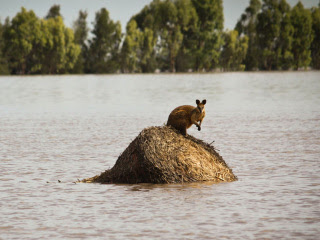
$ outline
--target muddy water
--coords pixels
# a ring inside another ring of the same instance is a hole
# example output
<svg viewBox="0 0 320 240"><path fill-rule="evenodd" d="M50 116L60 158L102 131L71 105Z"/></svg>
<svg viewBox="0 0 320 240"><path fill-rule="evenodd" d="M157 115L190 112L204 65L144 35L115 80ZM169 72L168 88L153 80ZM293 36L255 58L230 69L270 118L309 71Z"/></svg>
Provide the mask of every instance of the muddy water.
<svg viewBox="0 0 320 240"><path fill-rule="evenodd" d="M320 72L304 72L280 73L250 73L151 75L121 75L0 77L0 239L214 239L318 239L320 231ZM162 185L139 184L130 185L74 184L75 180L93 176L113 166L117 158L142 129L149 126L164 124L170 111L178 105L193 104L196 98L207 99L206 116L200 133L193 126L189 133L208 142L212 142L238 177L238 182L217 184L205 183Z"/></svg>

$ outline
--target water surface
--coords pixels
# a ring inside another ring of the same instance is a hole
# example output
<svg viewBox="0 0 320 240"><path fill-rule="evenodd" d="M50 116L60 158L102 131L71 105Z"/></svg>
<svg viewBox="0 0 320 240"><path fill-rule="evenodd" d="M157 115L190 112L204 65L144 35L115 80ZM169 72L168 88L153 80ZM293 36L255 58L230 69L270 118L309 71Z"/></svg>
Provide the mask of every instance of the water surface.
<svg viewBox="0 0 320 240"><path fill-rule="evenodd" d="M0 77L0 239L215 239L318 239L320 232L320 78L320 72L279 72L275 73L243 73L197 74L49 76ZM205 183L158 185L145 184L125 185L76 184L75 180L93 176L113 166L117 158L144 127L164 124L171 110L177 106L185 104L194 105L196 99L207 99L206 114L200 133L194 126L187 132L214 144L238 178L238 182L217 184Z"/></svg>

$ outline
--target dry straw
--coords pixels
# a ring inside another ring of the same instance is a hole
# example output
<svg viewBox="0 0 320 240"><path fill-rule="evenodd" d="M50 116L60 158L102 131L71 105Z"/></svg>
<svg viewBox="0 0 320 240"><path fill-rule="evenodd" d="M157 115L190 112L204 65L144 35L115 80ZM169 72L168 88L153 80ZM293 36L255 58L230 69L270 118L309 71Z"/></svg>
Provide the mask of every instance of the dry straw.
<svg viewBox="0 0 320 240"><path fill-rule="evenodd" d="M177 183L202 181L225 182L237 181L236 177L220 155L216 151L213 146L191 136L183 136L175 130L166 126L161 127L152 127L144 129L130 144L124 152L119 157L114 167L94 177L82 180L82 182L115 183Z"/></svg>

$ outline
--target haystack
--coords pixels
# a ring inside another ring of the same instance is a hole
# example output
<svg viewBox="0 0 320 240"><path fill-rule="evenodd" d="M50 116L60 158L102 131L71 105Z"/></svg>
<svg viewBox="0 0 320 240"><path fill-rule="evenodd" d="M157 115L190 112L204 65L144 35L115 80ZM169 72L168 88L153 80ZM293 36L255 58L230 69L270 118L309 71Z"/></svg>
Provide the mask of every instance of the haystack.
<svg viewBox="0 0 320 240"><path fill-rule="evenodd" d="M82 182L113 183L176 183L201 181L228 182L238 180L231 170L227 165L221 156L215 151L214 147L204 142L189 135L185 137L170 127L165 126L161 127L152 127L144 129L131 143L119 157L114 166L110 169L94 177L82 180Z"/></svg>

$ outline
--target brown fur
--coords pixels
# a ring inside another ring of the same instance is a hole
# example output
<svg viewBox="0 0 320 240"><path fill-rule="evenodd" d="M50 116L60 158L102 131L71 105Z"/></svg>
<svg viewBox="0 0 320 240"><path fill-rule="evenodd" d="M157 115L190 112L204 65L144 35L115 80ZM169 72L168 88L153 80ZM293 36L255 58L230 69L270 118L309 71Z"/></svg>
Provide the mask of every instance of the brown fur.
<svg viewBox="0 0 320 240"><path fill-rule="evenodd" d="M167 126L171 126L180 131L182 135L187 135L187 129L191 127L193 123L197 126L199 131L201 130L201 124L205 116L205 110L204 105L206 104L206 100L203 100L200 104L200 101L196 99L197 107L186 105L180 106L174 109L170 114L168 118Z"/></svg>

